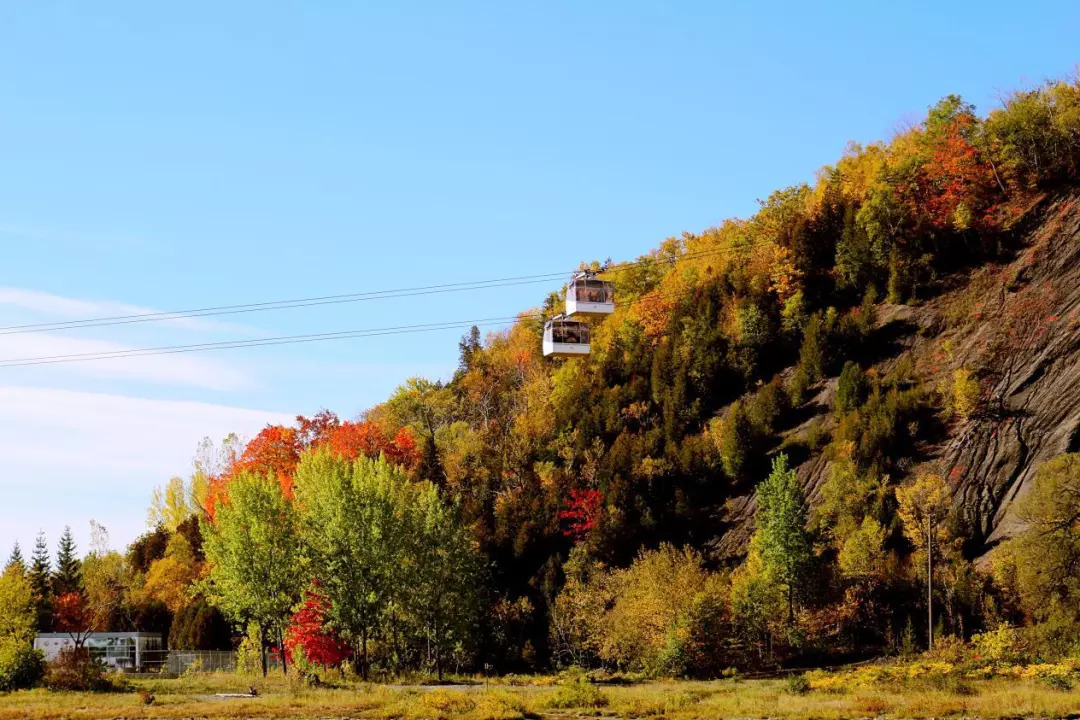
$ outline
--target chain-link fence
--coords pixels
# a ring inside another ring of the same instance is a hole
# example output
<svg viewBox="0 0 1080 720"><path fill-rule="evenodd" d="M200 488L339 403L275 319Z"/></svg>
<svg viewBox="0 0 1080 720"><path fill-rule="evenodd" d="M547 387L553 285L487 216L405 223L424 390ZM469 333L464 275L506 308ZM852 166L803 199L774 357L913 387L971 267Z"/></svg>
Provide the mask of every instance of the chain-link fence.
<svg viewBox="0 0 1080 720"><path fill-rule="evenodd" d="M138 673L159 673L171 675L178 675L188 672L235 672L237 665L237 653L233 651L204 650L200 651L166 650L143 651ZM267 669L280 669L280 659L272 653L267 653Z"/></svg>

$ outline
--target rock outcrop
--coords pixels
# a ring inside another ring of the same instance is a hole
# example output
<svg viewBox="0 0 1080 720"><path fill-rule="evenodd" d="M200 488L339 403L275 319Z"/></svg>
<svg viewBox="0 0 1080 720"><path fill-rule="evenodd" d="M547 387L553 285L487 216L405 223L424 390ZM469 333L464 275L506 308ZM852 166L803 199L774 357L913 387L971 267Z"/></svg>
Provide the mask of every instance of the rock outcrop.
<svg viewBox="0 0 1080 720"><path fill-rule="evenodd" d="M880 306L878 316L879 332L888 337L892 351L875 365L881 373L900 362L911 364L924 386L948 398L957 370L967 370L980 382L977 409L964 419L947 419L938 435L924 439L916 457L899 459L898 465L904 476L931 471L946 476L954 490L953 503L969 522L977 542L985 551L1024 525L1017 511L1040 464L1061 453L1080 450L1080 190L1061 193L1034 204L1017 225L1020 244L1010 262L989 264L949 279L946 291L918 306ZM732 499L718 515L724 529L712 548L718 557L742 556L751 533L756 503L752 493ZM811 504L815 502L831 465L821 454L815 454L797 467ZM802 433L811 422L831 427L831 393L835 378L810 403L820 413L789 433Z"/></svg>

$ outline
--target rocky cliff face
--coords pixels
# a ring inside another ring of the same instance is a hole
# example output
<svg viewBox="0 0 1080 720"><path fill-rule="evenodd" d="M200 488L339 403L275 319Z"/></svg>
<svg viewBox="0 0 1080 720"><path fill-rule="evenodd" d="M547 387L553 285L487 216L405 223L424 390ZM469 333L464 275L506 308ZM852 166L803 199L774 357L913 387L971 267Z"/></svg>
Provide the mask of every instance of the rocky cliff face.
<svg viewBox="0 0 1080 720"><path fill-rule="evenodd" d="M1023 527L1017 511L1039 464L1061 453L1080 450L1080 189L1055 195L1035 203L1017 225L1020 242L1010 262L989 264L949 279L945 291L920 306L881 306L878 318L878 333L892 346L888 357L875 365L883 373L896 363L911 363L924 385L947 398L954 384L956 370L969 370L980 384L978 407L967 419L952 419L919 446L918 457L901 459L898 464L904 475L933 471L946 477L954 489L954 505L967 518L984 550ZM754 498L752 493L731 500L719 515L724 530L713 547L718 557L742 555L753 528ZM829 472L829 460L817 453L797 468L812 504ZM810 404L819 414L788 433L804 433L813 421L830 428L832 400L836 382L833 377Z"/></svg>

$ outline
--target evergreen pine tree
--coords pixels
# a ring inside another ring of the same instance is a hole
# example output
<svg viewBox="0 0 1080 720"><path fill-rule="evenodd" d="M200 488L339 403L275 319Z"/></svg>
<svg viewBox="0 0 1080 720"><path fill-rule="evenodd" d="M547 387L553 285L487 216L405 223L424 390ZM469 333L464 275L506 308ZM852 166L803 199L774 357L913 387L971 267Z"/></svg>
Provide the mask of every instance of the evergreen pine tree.
<svg viewBox="0 0 1080 720"><path fill-rule="evenodd" d="M76 554L76 546L70 527L66 527L58 545L57 565L55 574L53 578L53 591L56 597L64 594L78 591L81 587L81 564Z"/></svg>
<svg viewBox="0 0 1080 720"><path fill-rule="evenodd" d="M29 578L35 601L36 623L38 632L49 632L52 628L52 601L53 597L51 581L52 569L44 533L39 531L31 559Z"/></svg>
<svg viewBox="0 0 1080 720"><path fill-rule="evenodd" d="M13 567L19 567L24 571L26 570L26 566L19 543L16 541L14 545L10 556L4 568L5 571Z"/></svg>

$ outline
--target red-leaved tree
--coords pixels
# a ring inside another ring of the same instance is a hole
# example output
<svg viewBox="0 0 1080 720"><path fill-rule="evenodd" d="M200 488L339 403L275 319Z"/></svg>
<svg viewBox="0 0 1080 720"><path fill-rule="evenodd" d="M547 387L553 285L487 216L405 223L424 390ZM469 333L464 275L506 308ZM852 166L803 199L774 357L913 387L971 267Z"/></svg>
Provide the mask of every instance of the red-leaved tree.
<svg viewBox="0 0 1080 720"><path fill-rule="evenodd" d="M567 522L567 527L563 530L564 535L574 538L575 542L581 542L596 525L603 500L603 495L599 490L593 489L578 490L572 489L566 503L566 508L559 512L559 519Z"/></svg>
<svg viewBox="0 0 1080 720"><path fill-rule="evenodd" d="M306 591L303 605L292 616L290 625L286 631L284 641L286 652L289 660L294 662L299 649L309 663L325 667L337 667L351 656L352 650L327 624L329 602L316 583Z"/></svg>
<svg viewBox="0 0 1080 720"><path fill-rule="evenodd" d="M62 594L56 598L54 609L54 619L56 630L68 634L74 642L76 648L81 648L93 630L92 615L85 595L79 590Z"/></svg>

